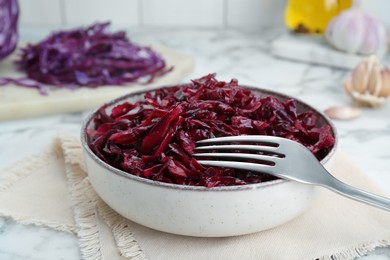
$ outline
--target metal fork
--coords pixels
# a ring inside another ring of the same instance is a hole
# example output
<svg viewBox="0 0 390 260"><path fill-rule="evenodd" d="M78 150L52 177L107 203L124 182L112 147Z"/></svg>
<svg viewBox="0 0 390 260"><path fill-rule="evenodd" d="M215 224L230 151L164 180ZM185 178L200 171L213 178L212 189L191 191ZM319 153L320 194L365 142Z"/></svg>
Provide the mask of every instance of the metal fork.
<svg viewBox="0 0 390 260"><path fill-rule="evenodd" d="M199 158L219 159L217 160L198 160L199 164L210 166L222 167L238 169L261 173L268 174L284 179L291 180L307 184L312 184L322 186L349 198L386 210L390 211L390 199L361 190L353 187L337 179L327 171L311 152L304 146L297 142L284 138L269 136L251 135L249 136L243 136L223 137L208 139L197 142L196 151L210 151L205 153L197 153L193 155ZM231 144L234 143L249 143L257 143L255 144ZM242 151L251 151L256 153L242 153ZM212 152L214 151L226 151L224 152ZM260 152L262 154L255 154ZM234 151L240 151L239 153Z"/></svg>

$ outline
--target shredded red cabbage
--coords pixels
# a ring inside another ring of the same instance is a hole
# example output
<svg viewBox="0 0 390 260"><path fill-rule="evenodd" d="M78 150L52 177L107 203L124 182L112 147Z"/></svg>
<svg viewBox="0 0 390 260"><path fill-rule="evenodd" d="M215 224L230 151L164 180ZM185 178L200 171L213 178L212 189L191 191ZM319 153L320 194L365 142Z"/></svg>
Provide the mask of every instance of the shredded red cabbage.
<svg viewBox="0 0 390 260"><path fill-rule="evenodd" d="M92 88L105 85L122 85L130 83L150 83L155 78L163 75L173 69L167 67L163 58L150 48L139 46L129 41L124 31L112 33L108 32L109 23L99 23L89 27L57 32L37 44L30 44L21 50L19 58L16 62L17 68L21 71L26 73L27 78L15 79L6 78L2 79L3 84L12 83L27 87L37 88L44 94L47 90L43 84L60 87L75 88L83 86Z"/></svg>
<svg viewBox="0 0 390 260"><path fill-rule="evenodd" d="M19 12L17 0L0 0L0 60L6 57L13 52L16 47L18 37L17 32L17 24Z"/></svg>
<svg viewBox="0 0 390 260"><path fill-rule="evenodd" d="M153 180L170 183L210 187L249 184L262 182L271 180L276 178L265 175L258 175L250 172L212 167L203 167L192 156L196 141L214 137L244 135L268 135L285 137L299 142L306 146L318 159L322 159L334 145L334 140L329 124L321 127L316 126L316 116L311 110L300 114L297 110L295 101L291 99L284 102L274 97L270 96L264 98L257 96L249 90L239 86L236 80L229 82L216 81L215 75L210 74L187 85L160 89L154 92L145 94L144 100L134 103L125 102L114 107L108 112L107 105L102 107L93 119L93 127L87 130L87 135L90 148L100 158L112 166L132 174Z"/></svg>

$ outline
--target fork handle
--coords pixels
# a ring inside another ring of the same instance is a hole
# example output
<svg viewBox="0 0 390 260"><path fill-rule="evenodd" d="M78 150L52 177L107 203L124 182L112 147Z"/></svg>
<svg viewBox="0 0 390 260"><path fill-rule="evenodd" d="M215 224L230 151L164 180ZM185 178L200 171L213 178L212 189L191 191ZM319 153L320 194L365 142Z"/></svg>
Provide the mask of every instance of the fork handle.
<svg viewBox="0 0 390 260"><path fill-rule="evenodd" d="M322 185L327 188L336 192L344 196L355 200L361 202L389 211L390 211L390 199L385 197L380 196L372 193L367 192L349 185L333 177L329 183Z"/></svg>

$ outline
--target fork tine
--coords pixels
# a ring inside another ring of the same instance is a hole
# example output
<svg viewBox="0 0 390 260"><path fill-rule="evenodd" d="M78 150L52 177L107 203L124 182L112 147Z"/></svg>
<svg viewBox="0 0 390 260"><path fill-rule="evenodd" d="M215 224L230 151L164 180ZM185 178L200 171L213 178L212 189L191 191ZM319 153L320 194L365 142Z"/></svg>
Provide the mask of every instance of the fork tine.
<svg viewBox="0 0 390 260"><path fill-rule="evenodd" d="M243 135L239 136L233 136L221 137L206 139L196 142L198 144L210 144L221 143L240 142L257 142L264 143L276 146L279 146L282 138L273 136L259 135Z"/></svg>
<svg viewBox="0 0 390 260"><path fill-rule="evenodd" d="M243 159L260 161L259 163L261 163L261 161L265 162L273 163L275 165L278 161L282 160L282 158L264 155L255 154L237 153L199 153L197 154L193 154L193 156L198 157L219 158Z"/></svg>
<svg viewBox="0 0 390 260"><path fill-rule="evenodd" d="M276 176L277 176L277 172L275 171L275 167L271 165L267 165L255 163L240 162L232 161L222 161L202 160L198 160L199 163L203 165L219 167L231 168L236 169L245 170L254 172L258 172L266 174L270 174Z"/></svg>
<svg viewBox="0 0 390 260"><path fill-rule="evenodd" d="M261 152L268 152L283 156L285 155L279 152L278 151L278 147L263 146L255 145L207 145L209 146L204 146L196 147L195 149L196 151L205 150L243 150Z"/></svg>

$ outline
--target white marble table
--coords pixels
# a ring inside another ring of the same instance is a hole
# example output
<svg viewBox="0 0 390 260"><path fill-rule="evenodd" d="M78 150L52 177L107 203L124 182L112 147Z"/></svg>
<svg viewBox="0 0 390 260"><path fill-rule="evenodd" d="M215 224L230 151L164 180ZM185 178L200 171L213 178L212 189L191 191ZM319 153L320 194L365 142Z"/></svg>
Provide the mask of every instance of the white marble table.
<svg viewBox="0 0 390 260"><path fill-rule="evenodd" d="M298 97L321 110L331 106L349 104L350 100L343 92L341 83L346 71L276 59L269 54L270 43L276 36L281 34L284 30L274 30L251 32L192 30L148 30L132 31L130 36L134 41L142 43L156 42L193 55L196 59L196 69L187 79L194 78L216 71L220 80L228 80L233 77L238 78L242 84L254 85L275 90ZM340 147L356 160L357 164L382 188L390 193L390 103L381 108L375 109L366 109L358 119L347 122L335 122L340 138ZM81 259L76 239L73 235L44 228L16 224L10 219L0 218L0 259L5 260L49 260L62 259L70 260ZM0 169L27 155L34 154L44 149L59 132L79 133L80 125L86 113L79 113L4 122L0 122ZM362 259L390 260L390 248L377 250ZM22 30L22 37L26 40L35 40L47 34L46 30Z"/></svg>

